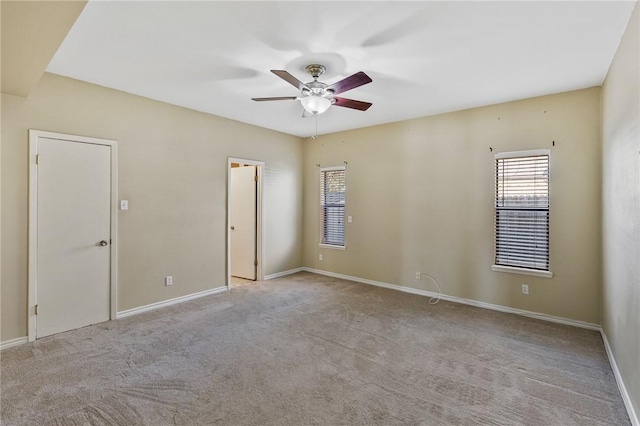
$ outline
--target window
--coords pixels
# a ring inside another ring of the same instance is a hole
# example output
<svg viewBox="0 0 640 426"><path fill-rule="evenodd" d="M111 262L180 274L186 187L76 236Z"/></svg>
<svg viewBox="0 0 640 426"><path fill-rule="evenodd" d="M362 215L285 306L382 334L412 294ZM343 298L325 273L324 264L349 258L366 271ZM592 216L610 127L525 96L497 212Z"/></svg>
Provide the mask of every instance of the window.
<svg viewBox="0 0 640 426"><path fill-rule="evenodd" d="M539 270L541 276L551 276L549 269L549 150L538 150L496 154L495 159L495 261L494 270L506 270L499 267L521 268L534 273Z"/></svg>
<svg viewBox="0 0 640 426"><path fill-rule="evenodd" d="M345 248L345 227L344 223L345 216L346 184L345 180L346 176L346 171L344 166L337 167L321 168L320 173L321 235L320 245L335 248Z"/></svg>

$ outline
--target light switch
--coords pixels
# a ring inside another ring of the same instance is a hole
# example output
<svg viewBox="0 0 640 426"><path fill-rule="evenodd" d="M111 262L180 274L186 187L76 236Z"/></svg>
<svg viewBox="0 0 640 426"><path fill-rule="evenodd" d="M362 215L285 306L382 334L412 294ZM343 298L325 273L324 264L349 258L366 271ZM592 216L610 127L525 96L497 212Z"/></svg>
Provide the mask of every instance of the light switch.
<svg viewBox="0 0 640 426"><path fill-rule="evenodd" d="M120 209L123 210L128 210L128 200L121 200Z"/></svg>
<svg viewBox="0 0 640 426"><path fill-rule="evenodd" d="M348 218L348 223L352 223L352 216L348 216L348 217L347 220Z"/></svg>

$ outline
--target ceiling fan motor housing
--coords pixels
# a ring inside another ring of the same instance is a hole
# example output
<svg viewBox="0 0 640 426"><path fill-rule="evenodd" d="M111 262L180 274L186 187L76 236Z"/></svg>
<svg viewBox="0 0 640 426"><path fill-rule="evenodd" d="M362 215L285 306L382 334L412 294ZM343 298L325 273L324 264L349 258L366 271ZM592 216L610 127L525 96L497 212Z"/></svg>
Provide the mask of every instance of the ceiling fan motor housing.
<svg viewBox="0 0 640 426"><path fill-rule="evenodd" d="M303 96L329 96L333 94L333 89L327 89L327 84L315 80L311 82L305 84L307 86L302 88L301 92Z"/></svg>

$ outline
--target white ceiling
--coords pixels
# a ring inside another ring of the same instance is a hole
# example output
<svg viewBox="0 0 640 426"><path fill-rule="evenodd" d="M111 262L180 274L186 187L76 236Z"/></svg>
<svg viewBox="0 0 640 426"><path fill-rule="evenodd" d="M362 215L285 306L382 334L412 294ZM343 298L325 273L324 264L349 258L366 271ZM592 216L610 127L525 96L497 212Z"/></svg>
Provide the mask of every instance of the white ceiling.
<svg viewBox="0 0 640 426"><path fill-rule="evenodd" d="M314 118L301 118L302 108L298 101L254 102L251 97L296 96L298 91L268 70L283 68L305 83L312 80L303 68L310 63L324 64L328 71L319 79L330 84L361 70L368 74L374 82L339 95L374 103L367 112L334 107L318 118L318 134L322 134L600 85L607 71L636 1L476 2L328 2L114 2L90 1L49 65L46 71L306 138L315 133Z"/></svg>

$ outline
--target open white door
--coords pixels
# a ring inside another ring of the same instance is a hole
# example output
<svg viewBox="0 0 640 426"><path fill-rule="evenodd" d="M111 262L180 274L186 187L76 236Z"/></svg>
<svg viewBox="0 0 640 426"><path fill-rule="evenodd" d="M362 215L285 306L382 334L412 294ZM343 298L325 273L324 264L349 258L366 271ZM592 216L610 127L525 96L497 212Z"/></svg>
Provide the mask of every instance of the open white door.
<svg viewBox="0 0 640 426"><path fill-rule="evenodd" d="M256 280L256 253L257 219L256 209L257 191L256 166L231 167L230 189L231 221L230 233L231 237L231 276L252 280Z"/></svg>
<svg viewBox="0 0 640 426"><path fill-rule="evenodd" d="M100 322L110 320L112 257L112 184L115 180L112 175L112 163L114 146L61 138L37 136L31 138L36 161L30 190L31 204L30 243L35 246L30 249L30 303L34 303L33 311L35 330L30 330L30 338L38 338Z"/></svg>

